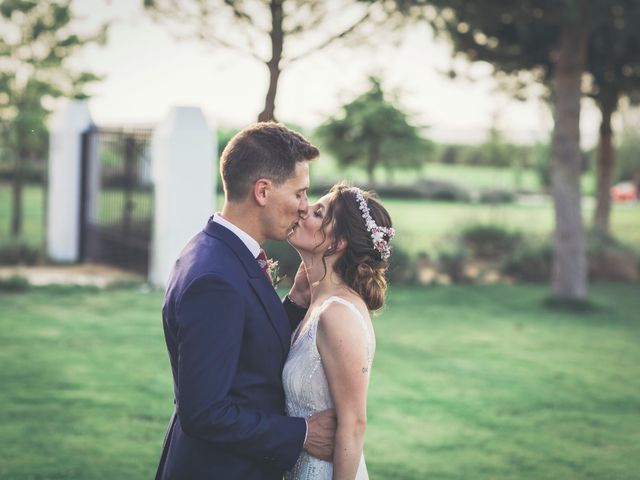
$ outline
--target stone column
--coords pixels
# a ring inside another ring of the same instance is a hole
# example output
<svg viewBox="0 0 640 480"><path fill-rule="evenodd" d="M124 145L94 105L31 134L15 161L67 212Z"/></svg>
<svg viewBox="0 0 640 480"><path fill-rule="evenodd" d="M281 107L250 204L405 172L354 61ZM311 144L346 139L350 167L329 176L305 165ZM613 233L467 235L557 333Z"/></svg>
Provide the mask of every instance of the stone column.
<svg viewBox="0 0 640 480"><path fill-rule="evenodd" d="M157 286L165 286L174 263L181 250L191 237L204 228L208 217L214 213L215 202L217 151L214 132L209 128L201 110L195 107L174 107L166 118L154 131L152 142L152 173L154 181L154 212L149 279L150 283Z"/></svg>
<svg viewBox="0 0 640 480"><path fill-rule="evenodd" d="M47 220L47 253L51 260L58 262L74 262L78 260L79 254L79 245L81 170L82 133L92 127L93 123L87 101L71 101L60 110L54 114L49 124L50 134L49 165L48 207Z"/></svg>

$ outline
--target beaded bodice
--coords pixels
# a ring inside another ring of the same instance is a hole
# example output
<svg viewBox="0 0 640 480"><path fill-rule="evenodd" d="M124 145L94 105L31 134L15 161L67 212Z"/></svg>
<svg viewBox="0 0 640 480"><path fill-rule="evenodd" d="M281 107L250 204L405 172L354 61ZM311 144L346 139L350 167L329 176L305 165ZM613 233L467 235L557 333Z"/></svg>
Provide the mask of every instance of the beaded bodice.
<svg viewBox="0 0 640 480"><path fill-rule="evenodd" d="M328 298L312 311L309 320L304 324L300 326L303 330L294 332L292 345L283 372L283 384L285 392L287 416L307 417L316 412L333 408L333 404L326 376L322 364L316 341L316 336L320 315L328 304L335 301L346 306L356 313L358 318L362 325L368 348L368 365L370 374L371 368L373 346L370 333L364 318L357 308L350 302L340 297L334 296ZM332 464L312 457L303 452L293 470L285 475L285 479L330 479L332 474ZM363 458L356 478L361 479L368 478Z"/></svg>

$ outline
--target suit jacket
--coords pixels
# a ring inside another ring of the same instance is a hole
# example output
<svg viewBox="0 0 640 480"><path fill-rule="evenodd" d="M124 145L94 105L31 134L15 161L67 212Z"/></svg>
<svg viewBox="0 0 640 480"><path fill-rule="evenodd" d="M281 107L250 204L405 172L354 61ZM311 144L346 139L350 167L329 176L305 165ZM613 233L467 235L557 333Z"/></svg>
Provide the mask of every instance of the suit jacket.
<svg viewBox="0 0 640 480"><path fill-rule="evenodd" d="M163 307L163 326L173 374L176 408L166 434L156 478L163 480L211 479L281 480L284 471L293 466L302 450L306 432L305 419L285 417L284 396L281 375L289 350L292 325L274 289L245 245L234 233L210 219L204 230L196 235L181 252L170 277Z"/></svg>

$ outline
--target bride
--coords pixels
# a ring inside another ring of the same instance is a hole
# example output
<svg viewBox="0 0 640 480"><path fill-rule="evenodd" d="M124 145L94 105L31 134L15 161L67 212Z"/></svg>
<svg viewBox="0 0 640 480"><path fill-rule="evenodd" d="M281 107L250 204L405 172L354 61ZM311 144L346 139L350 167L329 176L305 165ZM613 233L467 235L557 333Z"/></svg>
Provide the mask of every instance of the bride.
<svg viewBox="0 0 640 480"><path fill-rule="evenodd" d="M292 470L285 475L286 480L317 479L368 479L363 453L366 418L366 401L370 372L375 349L375 337L369 313L383 307L386 285L385 272L390 254L389 241L394 235L389 214L377 199L367 192L343 183L333 186L330 192L309 208L308 215L300 220L288 238L289 243L300 253L311 287L311 301L306 315L292 336L291 349L282 374L288 416L308 417L316 412L331 408L336 410L337 422L333 461L326 462L303 452Z"/></svg>

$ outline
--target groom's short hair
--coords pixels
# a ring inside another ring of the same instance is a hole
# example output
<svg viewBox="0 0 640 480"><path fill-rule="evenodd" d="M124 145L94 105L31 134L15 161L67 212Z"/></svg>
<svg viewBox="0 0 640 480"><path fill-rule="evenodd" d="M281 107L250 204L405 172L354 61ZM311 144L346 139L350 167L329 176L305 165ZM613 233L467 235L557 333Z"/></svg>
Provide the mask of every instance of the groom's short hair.
<svg viewBox="0 0 640 480"><path fill-rule="evenodd" d="M319 154L318 149L297 132L293 131L278 123L272 122L258 122L242 130L231 139L222 153L220 169L225 191L229 201L239 201L245 198L257 180L264 178L269 179L277 186L283 183L294 174L297 162L315 159Z"/></svg>

